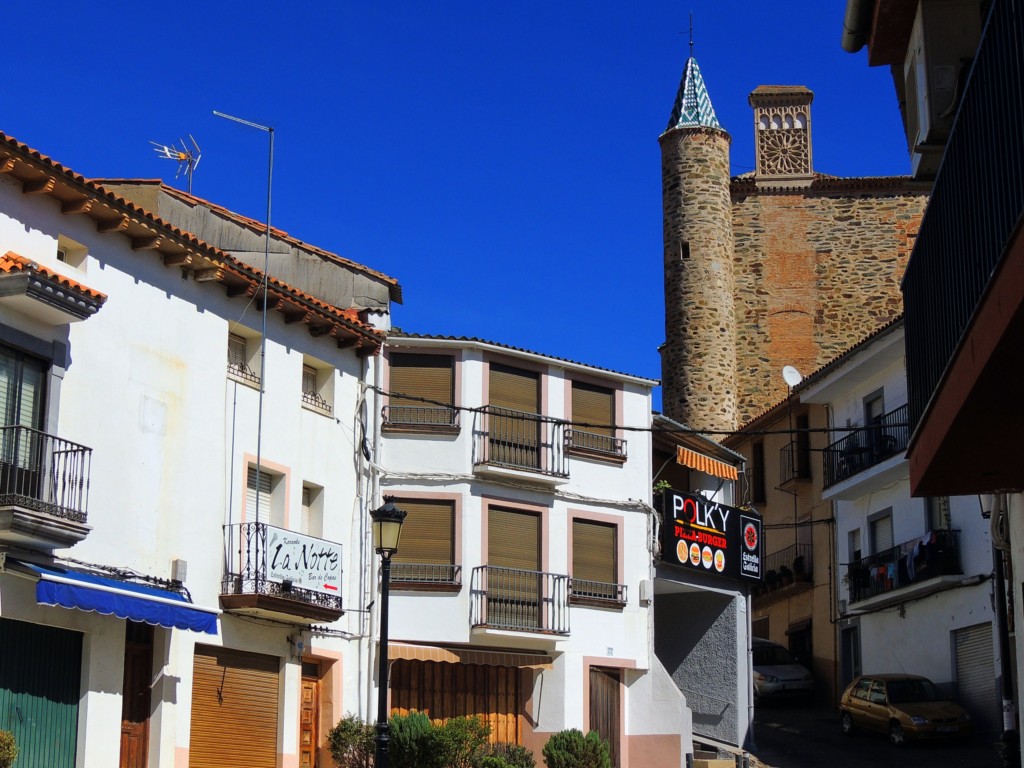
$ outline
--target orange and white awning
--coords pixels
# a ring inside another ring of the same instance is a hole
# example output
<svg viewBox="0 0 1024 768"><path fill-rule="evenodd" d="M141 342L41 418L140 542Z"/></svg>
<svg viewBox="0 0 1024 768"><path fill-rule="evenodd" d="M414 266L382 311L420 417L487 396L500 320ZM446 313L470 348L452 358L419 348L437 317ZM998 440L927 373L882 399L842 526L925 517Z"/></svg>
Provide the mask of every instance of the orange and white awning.
<svg viewBox="0 0 1024 768"><path fill-rule="evenodd" d="M677 450L677 463L698 471L717 477L734 481L738 480L738 471L736 467L723 461L717 460L686 448L679 446Z"/></svg>
<svg viewBox="0 0 1024 768"><path fill-rule="evenodd" d="M553 661L551 657L545 654L482 650L476 649L389 643L388 650L389 659L397 659L429 661L458 664L468 664L539 669L550 669Z"/></svg>

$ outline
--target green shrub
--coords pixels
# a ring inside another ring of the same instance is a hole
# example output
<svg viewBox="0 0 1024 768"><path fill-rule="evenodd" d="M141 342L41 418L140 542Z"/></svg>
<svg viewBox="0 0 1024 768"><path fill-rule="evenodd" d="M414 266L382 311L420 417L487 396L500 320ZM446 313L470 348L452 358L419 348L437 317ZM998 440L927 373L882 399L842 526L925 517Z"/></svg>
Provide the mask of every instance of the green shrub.
<svg viewBox="0 0 1024 768"><path fill-rule="evenodd" d="M371 768L375 753L375 726L362 721L355 714L349 714L335 725L328 733L328 742L330 753L336 765L340 768ZM4 768L1 761L0 768Z"/></svg>
<svg viewBox="0 0 1024 768"><path fill-rule="evenodd" d="M491 755L483 756L478 764L478 768L513 768L515 767L500 757Z"/></svg>
<svg viewBox="0 0 1024 768"><path fill-rule="evenodd" d="M435 729L427 715L421 712L414 711L406 715L393 715L390 720L390 732L389 755L392 768L443 768L443 764L438 762L438 756L432 744Z"/></svg>
<svg viewBox="0 0 1024 768"><path fill-rule="evenodd" d="M428 736L428 742L432 756L438 760L437 768L473 768L474 762L485 749L490 731L490 726L479 717L457 717L447 721Z"/></svg>
<svg viewBox="0 0 1024 768"><path fill-rule="evenodd" d="M536 768L536 763L532 752L521 745L508 743L495 743L485 745L480 753L478 762L474 764L474 768ZM500 767L497 763L490 763L484 762L490 758L497 758L501 763Z"/></svg>
<svg viewBox="0 0 1024 768"><path fill-rule="evenodd" d="M0 730L0 768L10 768L14 763L18 755L18 749L14 735L10 732L5 730Z"/></svg>
<svg viewBox="0 0 1024 768"><path fill-rule="evenodd" d="M569 729L553 734L545 745L542 752L545 763L548 768L611 768L611 759L608 745L597 732L591 731L585 736L577 729Z"/></svg>

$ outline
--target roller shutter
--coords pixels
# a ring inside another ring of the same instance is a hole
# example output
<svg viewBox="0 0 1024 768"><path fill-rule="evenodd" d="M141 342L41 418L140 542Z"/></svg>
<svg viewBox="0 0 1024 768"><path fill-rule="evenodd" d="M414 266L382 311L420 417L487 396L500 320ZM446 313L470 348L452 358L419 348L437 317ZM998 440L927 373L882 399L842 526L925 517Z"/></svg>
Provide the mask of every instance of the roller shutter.
<svg viewBox="0 0 1024 768"><path fill-rule="evenodd" d="M276 768L279 698L279 659L275 657L207 646L195 646L189 768Z"/></svg>
<svg viewBox="0 0 1024 768"><path fill-rule="evenodd" d="M997 697L998 692L995 675L992 630L991 622L954 630L955 661L958 699L960 704L970 711L974 719L976 731L996 730L999 725L1000 704Z"/></svg>

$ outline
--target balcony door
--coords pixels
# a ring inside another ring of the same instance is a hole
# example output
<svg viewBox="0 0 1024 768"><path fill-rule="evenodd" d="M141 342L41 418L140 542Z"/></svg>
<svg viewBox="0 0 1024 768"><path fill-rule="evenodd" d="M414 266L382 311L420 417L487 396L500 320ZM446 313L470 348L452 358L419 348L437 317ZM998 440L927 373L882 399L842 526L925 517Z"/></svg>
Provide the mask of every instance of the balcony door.
<svg viewBox="0 0 1024 768"><path fill-rule="evenodd" d="M488 400L491 411L488 430L490 460L503 465L533 470L540 468L540 383L539 374L492 363L489 372L489 387Z"/></svg>
<svg viewBox="0 0 1024 768"><path fill-rule="evenodd" d="M492 507L488 510L488 565L486 590L487 600L487 623L491 626L528 630L541 629L541 520L540 515L521 511Z"/></svg>
<svg viewBox="0 0 1024 768"><path fill-rule="evenodd" d="M39 498L42 452L41 433L44 415L44 389L47 366L44 362L5 347L0 347L0 418L4 429L0 444L0 492L8 494L12 493L35 499Z"/></svg>

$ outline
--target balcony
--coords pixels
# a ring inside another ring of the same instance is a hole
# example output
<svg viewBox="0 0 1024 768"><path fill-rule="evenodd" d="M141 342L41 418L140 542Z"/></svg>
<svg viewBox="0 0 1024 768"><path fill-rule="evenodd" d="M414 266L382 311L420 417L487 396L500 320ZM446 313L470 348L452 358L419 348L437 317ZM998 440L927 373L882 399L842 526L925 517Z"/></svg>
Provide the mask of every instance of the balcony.
<svg viewBox="0 0 1024 768"><path fill-rule="evenodd" d="M342 614L342 552L339 544L262 523L244 523L225 526L225 554L229 567L222 584L220 604L225 611L276 619L311 623L336 621Z"/></svg>
<svg viewBox="0 0 1024 768"><path fill-rule="evenodd" d="M391 566L391 580L396 590L447 591L457 592L461 590L462 570L460 565L448 564L395 562Z"/></svg>
<svg viewBox="0 0 1024 768"><path fill-rule="evenodd" d="M576 429L565 429L565 448L569 454L619 462L624 462L626 458L626 441L613 436Z"/></svg>
<svg viewBox="0 0 1024 768"><path fill-rule="evenodd" d="M86 524L92 449L27 427L19 426L0 426L0 542L33 549L50 550L69 547L85 539L91 528Z"/></svg>
<svg viewBox="0 0 1024 768"><path fill-rule="evenodd" d="M937 530L848 564L846 577L850 604L862 609L900 601L948 588L958 583L962 571L959 548L959 530Z"/></svg>
<svg viewBox="0 0 1024 768"><path fill-rule="evenodd" d="M569 635L569 576L558 574L492 566L480 566L473 569L471 588L471 627L476 628L557 635Z"/></svg>
<svg viewBox="0 0 1024 768"><path fill-rule="evenodd" d="M824 488L828 488L905 451L909 440L908 407L904 405L882 416L877 423L866 429L859 429L831 444L824 451Z"/></svg>
<svg viewBox="0 0 1024 768"><path fill-rule="evenodd" d="M795 544L766 556L764 563L765 580L754 585L753 595L759 607L776 601L794 596L813 588L813 546L809 544Z"/></svg>
<svg viewBox="0 0 1024 768"><path fill-rule="evenodd" d="M627 602L627 588L625 584L608 583L590 580L571 578L569 586L570 603L574 604L610 608L623 608Z"/></svg>
<svg viewBox="0 0 1024 768"><path fill-rule="evenodd" d="M566 422L530 413L491 406L486 406L476 414L474 462L475 472L556 484L569 477L565 444Z"/></svg>
<svg viewBox="0 0 1024 768"><path fill-rule="evenodd" d="M798 481L807 481L811 480L810 459L810 451L808 443L799 443L794 441L785 445L780 451L780 488L786 488Z"/></svg>
<svg viewBox="0 0 1024 768"><path fill-rule="evenodd" d="M383 408L383 427L384 431L405 432L423 432L457 434L460 430L459 411L454 408L442 406L422 405L390 405Z"/></svg>
<svg viewBox="0 0 1024 768"><path fill-rule="evenodd" d="M1019 398L1017 377L1006 373L1018 370L1021 340L1024 335L1024 231L1020 226L1024 209L1024 144L1019 140L1024 124L1024 51L1024 16L1013 0L994 0L902 284L905 307L909 414L916 431L909 453L911 484L915 495L969 494L1024 486L1024 466L1014 449L1024 428L1024 409L1004 407Z"/></svg>

